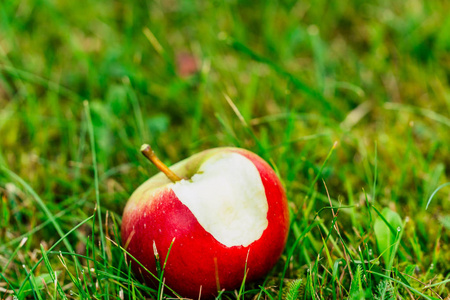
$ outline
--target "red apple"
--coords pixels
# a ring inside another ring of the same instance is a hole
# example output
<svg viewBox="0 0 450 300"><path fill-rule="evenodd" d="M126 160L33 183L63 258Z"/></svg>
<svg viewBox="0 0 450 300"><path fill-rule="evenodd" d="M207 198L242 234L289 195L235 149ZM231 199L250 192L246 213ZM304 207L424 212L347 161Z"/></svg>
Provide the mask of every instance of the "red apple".
<svg viewBox="0 0 450 300"><path fill-rule="evenodd" d="M221 289L232 290L240 287L246 274L246 282L262 277L267 274L279 258L284 248L288 234L289 220L287 202L284 189L279 179L271 167L261 158L252 152L238 148L215 148L198 153L174 165L169 169L156 158L148 145L144 145L142 151L148 157L153 155L152 160L163 172L156 175L145 182L133 193L124 210L121 232L123 244L127 251L152 273L156 275L157 271L154 246L159 254L161 267L168 256L164 272L165 284L183 297L198 298L200 294L207 298L214 297ZM134 263L135 274L149 274Z"/></svg>

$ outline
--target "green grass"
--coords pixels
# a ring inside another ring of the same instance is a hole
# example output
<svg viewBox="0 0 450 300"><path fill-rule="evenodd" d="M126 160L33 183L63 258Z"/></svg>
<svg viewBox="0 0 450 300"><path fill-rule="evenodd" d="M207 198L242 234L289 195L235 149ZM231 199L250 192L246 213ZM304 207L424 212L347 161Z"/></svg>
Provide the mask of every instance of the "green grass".
<svg viewBox="0 0 450 300"><path fill-rule="evenodd" d="M244 1L97 1L13 0L0 3L0 299L24 299L79 298L126 299L157 298L161 293L145 286L132 274L120 241L121 213L130 193L155 172L138 152L142 142L150 143L168 165L204 149L221 146L239 146L255 152L274 165L286 188L291 216L291 228L285 252L272 272L259 281L243 285L239 290L222 292L219 298L276 299L443 299L450 294L450 36L450 4L446 1L292 1L251 3ZM196 59L196 69L185 77L180 69L189 65L186 53Z"/></svg>

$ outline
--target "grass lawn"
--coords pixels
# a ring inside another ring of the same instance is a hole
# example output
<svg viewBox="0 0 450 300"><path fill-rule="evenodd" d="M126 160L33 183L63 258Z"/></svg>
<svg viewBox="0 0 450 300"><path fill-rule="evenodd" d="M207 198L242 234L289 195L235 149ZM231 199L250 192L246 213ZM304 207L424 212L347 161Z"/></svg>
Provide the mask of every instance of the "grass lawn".
<svg viewBox="0 0 450 300"><path fill-rule="evenodd" d="M248 1L124 1L0 0L0 299L138 299L160 297L160 292L142 284L131 271L120 246L121 214L129 196L141 183L157 172L138 151L142 143L149 143L168 166L204 149L222 146L244 147L260 155L276 169L286 189L291 220L287 247L274 269L262 280L245 284L245 288L221 293L221 299L445 299L450 293L450 12L450 1L361 1L263 1L256 5Z"/></svg>

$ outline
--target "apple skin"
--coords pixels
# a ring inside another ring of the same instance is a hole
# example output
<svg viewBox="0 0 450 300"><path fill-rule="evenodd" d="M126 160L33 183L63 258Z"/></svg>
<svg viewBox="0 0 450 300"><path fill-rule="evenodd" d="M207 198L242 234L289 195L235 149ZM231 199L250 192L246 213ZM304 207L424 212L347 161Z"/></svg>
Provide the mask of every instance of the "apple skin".
<svg viewBox="0 0 450 300"><path fill-rule="evenodd" d="M138 188L131 197L124 210L121 230L122 242L127 251L152 273L157 275L153 246L155 242L162 266L170 249L164 272L165 284L183 297L198 298L200 291L203 298L213 298L221 289L232 290L240 287L247 269L246 282L261 278L271 270L281 255L286 243L289 226L289 216L286 196L283 186L272 168L261 158L252 152L239 148L213 148L199 153L172 166L171 169L178 175L185 178L191 178L205 160L220 152L235 152L247 158L254 164L260 175L264 187L268 205L267 219L268 224L261 237L247 246L237 246L227 247L219 242L201 226L191 211L177 197L170 187L171 182L164 174L160 173L149 179ZM147 283L155 284L153 277L131 260L135 274L143 274Z"/></svg>

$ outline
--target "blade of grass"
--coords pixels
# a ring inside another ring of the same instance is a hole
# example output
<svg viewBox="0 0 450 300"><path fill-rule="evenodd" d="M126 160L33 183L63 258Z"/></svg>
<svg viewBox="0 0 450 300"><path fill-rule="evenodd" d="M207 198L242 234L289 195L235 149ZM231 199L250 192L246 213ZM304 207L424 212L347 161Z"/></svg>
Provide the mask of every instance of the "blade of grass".
<svg viewBox="0 0 450 300"><path fill-rule="evenodd" d="M84 224L95 217L95 215L92 215L81 222L69 231L64 235L56 242L51 246L47 252L48 252L52 251L55 247L61 243L61 242L66 241L66 237L76 230ZM24 280L22 284L19 289L18 294L21 294L23 288L30 275L39 265L43 260L45 258L41 257L35 264L30 271L30 272ZM74 253L74 250L69 252Z"/></svg>
<svg viewBox="0 0 450 300"><path fill-rule="evenodd" d="M401 281L381 273L375 272L377 271L368 270L368 272L378 276L382 277L386 279L397 283L419 295L424 298L430 300L439 300L439 299L434 297L430 297L422 293L416 289L410 286L409 286Z"/></svg>
<svg viewBox="0 0 450 300"><path fill-rule="evenodd" d="M48 258L47 253L44 248L42 244L41 243L40 247L42 255L43 255L44 263L50 275L52 280L55 284L56 289L58 293L62 299L67 299L67 298L62 289L60 284L57 280L56 276L54 272L51 264Z"/></svg>
<svg viewBox="0 0 450 300"><path fill-rule="evenodd" d="M5 271L8 267L11 262L17 254L20 248L22 248L25 244L29 238L25 237L21 239L21 243L19 244L11 255L6 263L2 268L1 273L4 273Z"/></svg>
<svg viewBox="0 0 450 300"><path fill-rule="evenodd" d="M414 113L422 115L432 120L442 124L448 127L450 127L450 119L429 109L427 109L410 105L397 103L387 102L384 104L384 108L390 110L405 111L410 113Z"/></svg>
<svg viewBox="0 0 450 300"><path fill-rule="evenodd" d="M428 208L428 207L430 204L433 198L438 191L443 188L447 186L450 186L450 182L446 182L448 183L445 183L441 185L433 191L433 192L429 198L426 206L426 211Z"/></svg>
<svg viewBox="0 0 450 300"><path fill-rule="evenodd" d="M312 193L314 189L314 185L316 184L320 177L325 166L332 154L334 150L337 146L338 142L336 141L331 148L326 157L319 170L319 171L311 184L308 192L305 196L305 198L310 196Z"/></svg>
<svg viewBox="0 0 450 300"><path fill-rule="evenodd" d="M31 194L41 209L53 225L55 229L61 238L66 235L61 228L55 217L47 207L44 202L40 197L34 190L33 188L14 172L8 169L3 166L0 166L0 169L9 177L20 183L24 187L27 192ZM69 251L70 252L74 252L73 248L69 241L63 240L64 244ZM79 261L74 257L74 263L81 267Z"/></svg>
<svg viewBox="0 0 450 300"><path fill-rule="evenodd" d="M94 172L94 176L95 194L97 211L98 225L100 233L100 247L102 255L105 259L106 256L105 246L106 242L105 237L103 230L102 223L101 207L99 189L99 179L97 163L96 154L95 140L94 131L90 110L89 103L88 101L84 101L83 103L87 120L88 129L90 141L92 156L92 161ZM95 230L92 234L94 235Z"/></svg>
<svg viewBox="0 0 450 300"><path fill-rule="evenodd" d="M255 61L263 63L267 65L276 72L285 77L299 90L312 97L315 99L319 100L323 107L327 111L332 111L338 114L339 110L333 104L324 97L322 93L312 88L305 83L300 80L295 76L280 66L275 63L271 60L256 53L248 47L242 43L226 36L225 40L233 49L248 56Z"/></svg>
<svg viewBox="0 0 450 300"><path fill-rule="evenodd" d="M375 203L376 189L377 180L378 172L378 164L377 147L377 142L375 142L375 150L374 167L374 174L373 183L372 198L372 202Z"/></svg>
<svg viewBox="0 0 450 300"><path fill-rule="evenodd" d="M15 288L11 284L8 280L3 274L4 273L0 273L0 275L3 279L13 292L14 296L18 298L18 293L17 293Z"/></svg>

